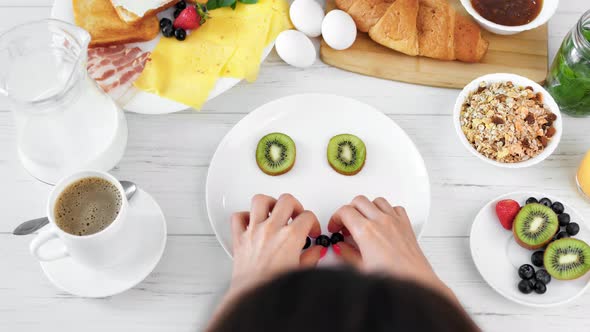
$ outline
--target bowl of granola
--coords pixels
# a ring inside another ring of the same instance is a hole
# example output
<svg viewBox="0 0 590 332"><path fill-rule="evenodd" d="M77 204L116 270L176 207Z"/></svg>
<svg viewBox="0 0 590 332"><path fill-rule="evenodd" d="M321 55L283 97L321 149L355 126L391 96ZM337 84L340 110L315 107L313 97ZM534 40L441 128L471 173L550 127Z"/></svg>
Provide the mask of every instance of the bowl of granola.
<svg viewBox="0 0 590 332"><path fill-rule="evenodd" d="M460 93L455 104L453 118L458 136L465 147L480 159L497 166L507 168L520 168L532 166L544 160L555 151L561 138L562 130L561 114L559 108L549 93L537 83L527 78L513 74L498 73L481 76L469 83Z"/></svg>

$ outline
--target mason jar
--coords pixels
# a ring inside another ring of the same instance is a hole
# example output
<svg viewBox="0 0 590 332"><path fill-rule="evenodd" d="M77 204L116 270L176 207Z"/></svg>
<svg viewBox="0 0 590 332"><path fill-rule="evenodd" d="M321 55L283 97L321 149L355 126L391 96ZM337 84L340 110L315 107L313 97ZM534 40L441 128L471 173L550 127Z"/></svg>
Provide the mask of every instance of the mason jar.
<svg viewBox="0 0 590 332"><path fill-rule="evenodd" d="M577 23L565 37L559 50L556 55L545 83L545 87L553 97L560 107L561 112L576 117L585 117L590 116L590 10L583 14Z"/></svg>

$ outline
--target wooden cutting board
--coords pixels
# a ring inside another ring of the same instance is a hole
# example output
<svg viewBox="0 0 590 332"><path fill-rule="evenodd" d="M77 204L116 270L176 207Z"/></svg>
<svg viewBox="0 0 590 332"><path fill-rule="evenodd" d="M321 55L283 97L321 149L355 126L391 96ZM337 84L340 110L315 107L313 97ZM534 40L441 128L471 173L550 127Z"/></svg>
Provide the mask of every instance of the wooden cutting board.
<svg viewBox="0 0 590 332"><path fill-rule="evenodd" d="M356 40L352 47L342 51L338 51L331 48L322 40L320 50L321 59L328 64L346 70L370 76L398 81L432 86L454 88L462 88L475 78L485 74L502 72L518 74L529 78L537 82L541 82L545 79L548 67L548 33L547 24L536 29L510 36L495 35L482 28L482 35L489 43L489 49L480 63L473 64L456 61L444 61L421 57L413 57L395 51L380 45L370 39L368 34L359 32ZM468 15L458 0L448 0L463 15ZM328 12L334 8L334 0L327 0L326 7Z"/></svg>

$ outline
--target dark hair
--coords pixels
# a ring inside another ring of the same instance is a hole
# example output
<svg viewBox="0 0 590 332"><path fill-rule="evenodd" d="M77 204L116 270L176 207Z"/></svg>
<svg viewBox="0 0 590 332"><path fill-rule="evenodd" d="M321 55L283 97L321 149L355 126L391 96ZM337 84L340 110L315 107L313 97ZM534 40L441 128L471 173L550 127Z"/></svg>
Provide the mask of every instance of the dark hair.
<svg viewBox="0 0 590 332"><path fill-rule="evenodd" d="M476 326L463 310L453 303L437 293L411 282L396 280L382 276L362 274L351 269L317 269L293 272L282 276L246 293L234 302L213 326L210 332L267 332L355 332L438 331L442 332L479 331Z"/></svg>

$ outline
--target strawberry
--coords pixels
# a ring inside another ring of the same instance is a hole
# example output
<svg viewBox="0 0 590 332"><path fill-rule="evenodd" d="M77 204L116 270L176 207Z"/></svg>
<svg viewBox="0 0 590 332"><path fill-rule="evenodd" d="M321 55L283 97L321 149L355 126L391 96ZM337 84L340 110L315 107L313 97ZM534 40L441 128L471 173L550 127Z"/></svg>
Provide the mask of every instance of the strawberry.
<svg viewBox="0 0 590 332"><path fill-rule="evenodd" d="M191 30L198 29L205 21L208 17L207 11L197 4L197 7L189 5L184 9L174 21L173 26L176 29L181 28L185 30Z"/></svg>
<svg viewBox="0 0 590 332"><path fill-rule="evenodd" d="M521 208L518 202L510 199L499 201L496 205L496 213L500 222L504 228L508 230L512 230L512 225L517 215Z"/></svg>
<svg viewBox="0 0 590 332"><path fill-rule="evenodd" d="M173 26L176 29L181 28L187 30L191 30L196 29L200 27L200 19L194 6L187 6L179 15L174 21Z"/></svg>

